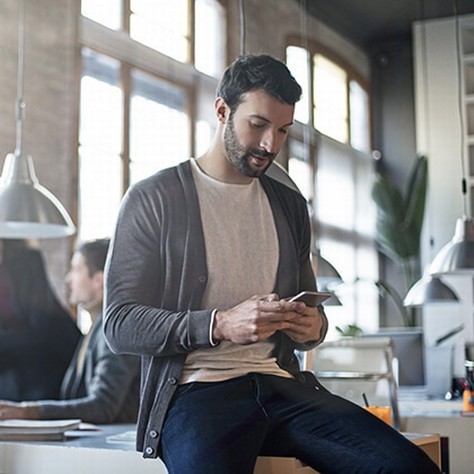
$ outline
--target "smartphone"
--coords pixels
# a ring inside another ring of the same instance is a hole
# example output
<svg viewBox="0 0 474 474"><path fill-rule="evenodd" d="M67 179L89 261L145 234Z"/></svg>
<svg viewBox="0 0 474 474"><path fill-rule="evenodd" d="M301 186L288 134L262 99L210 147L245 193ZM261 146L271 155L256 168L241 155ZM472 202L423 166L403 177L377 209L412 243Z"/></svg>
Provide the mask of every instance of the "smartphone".
<svg viewBox="0 0 474 474"><path fill-rule="evenodd" d="M289 298L288 297L288 301L301 301L305 303L309 307L314 307L320 304L332 296L332 293L328 292L322 292L304 291L294 296Z"/></svg>

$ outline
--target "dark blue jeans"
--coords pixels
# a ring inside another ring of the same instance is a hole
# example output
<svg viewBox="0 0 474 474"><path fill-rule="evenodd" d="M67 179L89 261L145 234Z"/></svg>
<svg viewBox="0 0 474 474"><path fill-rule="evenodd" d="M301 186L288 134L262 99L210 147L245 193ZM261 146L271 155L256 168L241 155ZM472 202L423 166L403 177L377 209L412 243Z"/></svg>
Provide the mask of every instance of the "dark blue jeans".
<svg viewBox="0 0 474 474"><path fill-rule="evenodd" d="M380 473L421 474L439 473L438 469L425 453L402 435L360 407L327 391L308 373L301 373L298 379L287 379L279 377L252 373L245 376L219 383L191 383L179 387L165 421L162 439L162 456L170 474L252 474L258 455L295 457L322 473Z"/></svg>

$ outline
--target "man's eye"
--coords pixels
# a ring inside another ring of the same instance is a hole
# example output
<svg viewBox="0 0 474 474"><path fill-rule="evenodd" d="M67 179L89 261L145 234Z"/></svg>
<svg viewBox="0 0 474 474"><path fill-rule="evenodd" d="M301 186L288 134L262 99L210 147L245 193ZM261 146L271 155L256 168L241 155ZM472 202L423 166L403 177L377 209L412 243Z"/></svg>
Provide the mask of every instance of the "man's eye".
<svg viewBox="0 0 474 474"><path fill-rule="evenodd" d="M264 123L256 122L251 122L251 126L254 128L262 128L266 125Z"/></svg>

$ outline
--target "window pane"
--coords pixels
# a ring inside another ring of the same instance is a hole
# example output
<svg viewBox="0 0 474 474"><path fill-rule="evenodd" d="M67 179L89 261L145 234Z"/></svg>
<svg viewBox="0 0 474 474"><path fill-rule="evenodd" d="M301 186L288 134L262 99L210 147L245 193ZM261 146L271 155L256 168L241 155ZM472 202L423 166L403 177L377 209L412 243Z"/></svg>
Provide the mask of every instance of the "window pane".
<svg viewBox="0 0 474 474"><path fill-rule="evenodd" d="M122 193L121 151L122 143L123 98L119 83L120 66L118 61L87 49L83 49L83 74L81 85L79 139L80 143L79 158L79 239L84 240L111 235Z"/></svg>
<svg viewBox="0 0 474 474"><path fill-rule="evenodd" d="M195 130L196 138L196 157L200 156L206 152L211 143L213 134L213 129L207 121L203 120L199 120L196 124Z"/></svg>
<svg viewBox="0 0 474 474"><path fill-rule="evenodd" d="M226 36L225 21L225 13L221 4L216 0L195 0L195 43L194 47L195 61L195 65L197 69L211 76L219 77L224 68L225 62L225 49L223 46Z"/></svg>
<svg viewBox="0 0 474 474"><path fill-rule="evenodd" d="M352 228L354 221L354 198L354 184L352 178L351 173L341 173L337 166L331 168L321 167L318 168L318 179L317 183L318 195L317 203L318 203L317 213L320 220L331 224L331 225L343 228ZM351 168L350 163L344 163L343 165Z"/></svg>
<svg viewBox="0 0 474 474"><path fill-rule="evenodd" d="M324 134L341 142L348 143L348 110L347 87L347 73L340 67L320 54L314 55L314 81L313 85L314 105L314 127Z"/></svg>
<svg viewBox="0 0 474 474"><path fill-rule="evenodd" d="M303 48L294 46L288 46L286 50L286 63L292 74L295 78L302 88L302 96L299 102L296 102L294 119L304 123L309 123L309 55L307 50Z"/></svg>
<svg viewBox="0 0 474 474"><path fill-rule="evenodd" d="M115 225L115 221L122 197L122 162L120 156L102 151L99 156L96 149L83 147L79 151L79 166L80 170L79 181L79 223L79 237L82 241L111 236Z"/></svg>
<svg viewBox="0 0 474 474"><path fill-rule="evenodd" d="M370 152L369 116L369 104L367 92L355 81L350 81L350 121L351 143L352 146L357 149L366 152Z"/></svg>
<svg viewBox="0 0 474 474"><path fill-rule="evenodd" d="M189 46L190 38L189 31L188 0L156 1L158 0L131 0L130 34L131 38L164 54L182 62L189 62Z"/></svg>
<svg viewBox="0 0 474 474"><path fill-rule="evenodd" d="M188 158L190 153L189 136L189 122L186 112L186 95L184 90L167 82L143 73L135 69L132 73L132 88L130 126L130 158L131 162L130 175L131 184L160 170L176 164Z"/></svg>
<svg viewBox="0 0 474 474"><path fill-rule="evenodd" d="M318 233L317 238L322 254L340 273L345 283L336 289L336 293L343 305L343 311L337 315L339 325L356 323L366 331L377 329L378 321L378 292L374 282L378 281L378 259L374 240L375 206L371 197L372 184L374 177L374 163L370 156L357 151L348 146L326 137L321 137L318 150L318 165L315 188L315 207L318 220ZM328 311L339 311L339 308L327 306ZM364 283L355 284L355 278L362 279Z"/></svg>
<svg viewBox="0 0 474 474"><path fill-rule="evenodd" d="M311 169L308 163L304 161L305 155L304 144L298 140L292 139L288 141L289 148L288 173L306 199L307 201L312 200L311 181Z"/></svg>
<svg viewBox="0 0 474 474"><path fill-rule="evenodd" d="M116 30L121 29L122 5L122 0L81 0L81 13L82 15L107 27Z"/></svg>

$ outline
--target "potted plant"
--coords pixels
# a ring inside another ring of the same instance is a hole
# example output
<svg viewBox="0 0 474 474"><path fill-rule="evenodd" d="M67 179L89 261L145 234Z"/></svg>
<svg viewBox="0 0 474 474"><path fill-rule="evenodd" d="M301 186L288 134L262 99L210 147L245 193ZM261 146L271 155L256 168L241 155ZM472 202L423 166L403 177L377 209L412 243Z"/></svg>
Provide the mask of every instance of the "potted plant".
<svg viewBox="0 0 474 474"><path fill-rule="evenodd" d="M428 165L426 156L419 156L415 161L409 175L408 186L405 193L389 180L386 176L378 175L372 189L372 196L377 206L376 240L382 253L401 267L405 283L405 293L421 277L420 264L420 242L426 202ZM415 326L415 308L406 308L403 304L403 299L395 288L380 279L376 284L381 294L390 296L399 310L405 326Z"/></svg>

